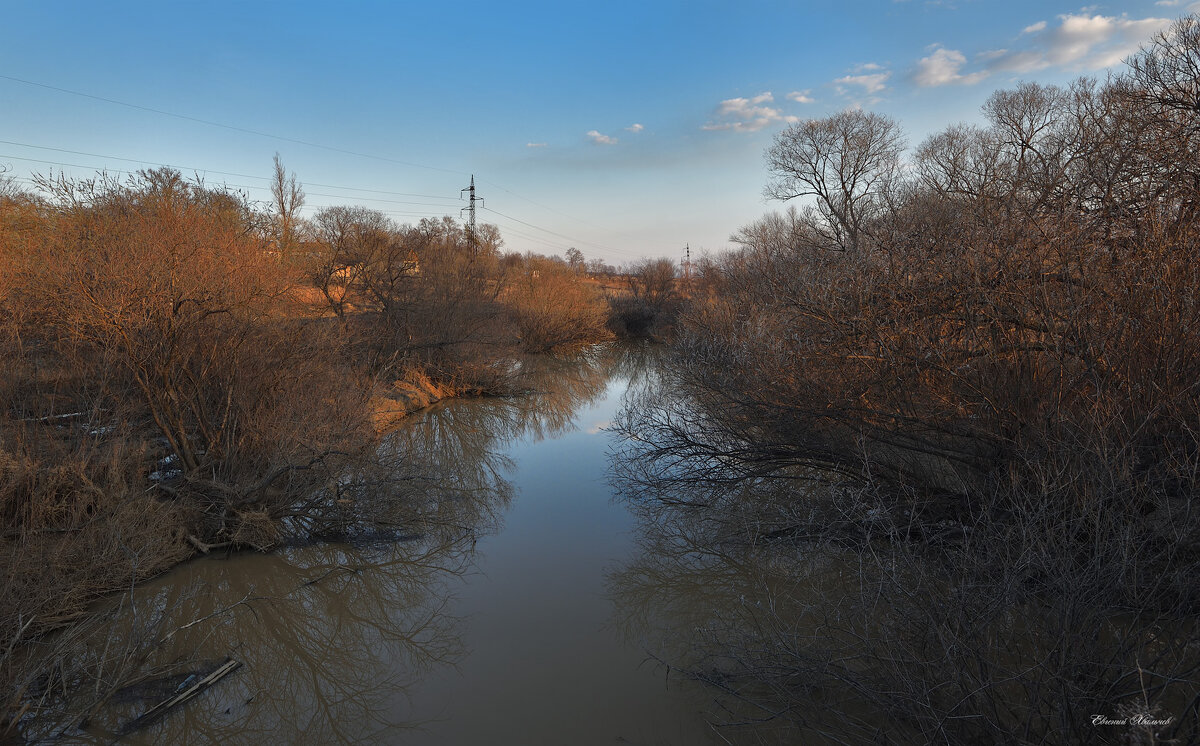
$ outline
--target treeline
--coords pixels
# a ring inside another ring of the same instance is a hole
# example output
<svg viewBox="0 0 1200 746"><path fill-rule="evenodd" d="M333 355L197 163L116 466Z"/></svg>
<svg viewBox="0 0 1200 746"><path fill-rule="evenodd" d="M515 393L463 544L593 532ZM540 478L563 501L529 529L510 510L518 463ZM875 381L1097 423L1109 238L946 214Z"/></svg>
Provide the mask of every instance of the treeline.
<svg viewBox="0 0 1200 746"><path fill-rule="evenodd" d="M523 390L518 356L566 349L610 338L606 296L567 262L549 257L504 255L499 231L487 224L472 231L448 218L400 226L378 211L334 206L302 220L303 189L276 159L273 205L252 204L235 191L185 179L173 169L146 170L126 179L41 177L28 190L0 180L0 567L0 705L14 709L0 720L1 735L20 709L51 689L29 664L46 632L80 618L94 599L212 547L269 547L298 536L344 536L384 504L396 485L377 453L385 417L454 394L508 394Z"/></svg>
<svg viewBox="0 0 1200 746"><path fill-rule="evenodd" d="M807 206L763 217L734 236L743 248L720 259L705 275L705 292L683 314L668 371L668 389L650 415L626 423L643 441L636 481L659 497L690 484L685 504L746 516L745 498L729 498L728 484L759 484L759 511L740 527L760 563L816 545L854 549L843 589L825 587L826 616L783 619L747 608L726 650L710 651L699 674L762 704L764 712L849 739L961 743L1027 743L1198 737L1200 522L1197 495L1200 460L1200 23L1193 15L1158 37L1108 80L1080 79L1065 88L1028 83L993 94L983 109L986 126L952 126L909 151L897 122L859 109L800 123L781 131L768 151L770 197L807 199ZM1096 713L1170 720L1168 727L1096 728ZM813 687L824 692L821 708L845 696L835 716L814 718Z"/></svg>

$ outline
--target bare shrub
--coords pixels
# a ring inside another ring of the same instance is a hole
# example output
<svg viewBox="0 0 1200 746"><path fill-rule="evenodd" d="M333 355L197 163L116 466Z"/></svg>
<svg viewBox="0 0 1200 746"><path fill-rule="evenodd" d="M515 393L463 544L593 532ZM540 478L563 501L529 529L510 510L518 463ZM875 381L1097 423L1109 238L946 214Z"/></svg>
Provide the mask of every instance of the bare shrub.
<svg viewBox="0 0 1200 746"><path fill-rule="evenodd" d="M56 225L42 246L41 261L24 280L33 305L42 310L59 354L83 355L119 370L128 389L105 392L136 403L177 460L181 481L161 487L200 501L211 521L213 538L226 533L231 510L264 503L280 505L325 481L316 467L354 449L354 430L365 429L365 417L353 413L356 395L346 381L348 370L338 364L335 336L286 319L287 282L256 228L252 212L230 195L183 182L174 171L147 172L130 182L47 183L56 200Z"/></svg>
<svg viewBox="0 0 1200 746"><path fill-rule="evenodd" d="M674 321L681 305L676 282L676 267L670 259L646 259L624 268L625 292L609 296L610 316L609 326L619 335L634 337L664 337Z"/></svg>
<svg viewBox="0 0 1200 746"><path fill-rule="evenodd" d="M630 432L652 442L642 480L664 486L697 483L676 472L690 469L711 485L765 484L769 497L740 497L795 505L755 524L725 521L739 506L722 504L713 509L724 531L773 557L849 545L855 596L830 590L816 605L836 609L799 642L782 635L805 627L783 613L754 640L735 637L734 669L745 663L745 684L767 711L787 718L803 707L790 682L818 680L913 728L913 740L994 743L1095 740L1091 714L1156 708L1174 718L1162 738L1195 739L1197 674L1195 575L1200 567L1195 498L1200 467L1200 304L1200 276L1194 263L1196 114L1175 72L1195 57L1194 18L1181 22L1132 60L1132 72L1102 85L1085 79L1066 89L1028 84L992 95L985 107L988 128L952 128L921 145L909 180L882 166L866 192L825 178L836 163L874 163L874 138L844 138L833 161L811 145L794 152L775 145L772 169L808 186L778 196L815 192L822 207L766 217L738 234L744 249L722 260L719 281L684 313L668 373L695 411L670 404L654 422L631 424ZM816 480L830 487L824 501L798 486ZM810 125L813 133L845 127L837 117ZM855 203L868 205L857 224L845 217ZM771 667L764 658L785 652L790 664Z"/></svg>
<svg viewBox="0 0 1200 746"><path fill-rule="evenodd" d="M315 248L312 279L356 340L357 357L371 370L384 377L418 365L441 382L465 391L500 389L505 385L503 374L493 363L514 349L514 336L507 326L499 296L503 290L498 253L500 238L493 226L481 226L471 238L453 219L423 220L416 226L398 226L380 213L362 208L330 208L319 213L312 223ZM351 308L356 312L352 319L346 315Z"/></svg>
<svg viewBox="0 0 1200 746"><path fill-rule="evenodd" d="M1006 480L974 495L972 515L958 518L931 505L899 507L891 485L832 478L828 470L782 460L740 459L763 445L730 438L710 423L720 413L686 400L669 377L625 408L618 425L635 437L611 468L623 495L642 517L644 553L611 579L625 631L673 670L714 686L720 698L710 717L721 729L764 743L960 742L982 743L1119 742L1137 730L1096 728L1093 714L1126 712L1155 713L1169 724L1151 729L1166 741L1191 742L1199 727L1192 698L1200 671L1194 578L1199 520L1181 501L1166 501L1157 512L1131 515L1120 467L1095 463L1084 454L1058 453L1058 463L1026 462ZM1046 497L1075 489L1092 493L1093 500L1063 503Z"/></svg>
<svg viewBox="0 0 1200 746"><path fill-rule="evenodd" d="M607 313L603 300L593 288L582 281L577 268L548 260L531 257L522 262L522 266L511 269L504 301L509 308L519 333L522 348L529 352L543 352L601 341L610 336L605 326Z"/></svg>
<svg viewBox="0 0 1200 746"><path fill-rule="evenodd" d="M77 621L96 598L166 569L207 543L265 545L279 533L251 531L265 514L279 521L300 501L324 493L332 477L366 453L372 440L364 404L369 386L343 362L336 330L305 321L290 305L287 284L255 213L233 195L185 182L174 172L158 170L121 183L103 176L91 181L44 180L42 196L0 199L0 332L7 354L0 357L0 538L6 574L0 581L0 633L6 661L53 629ZM20 694L5 688L5 701Z"/></svg>

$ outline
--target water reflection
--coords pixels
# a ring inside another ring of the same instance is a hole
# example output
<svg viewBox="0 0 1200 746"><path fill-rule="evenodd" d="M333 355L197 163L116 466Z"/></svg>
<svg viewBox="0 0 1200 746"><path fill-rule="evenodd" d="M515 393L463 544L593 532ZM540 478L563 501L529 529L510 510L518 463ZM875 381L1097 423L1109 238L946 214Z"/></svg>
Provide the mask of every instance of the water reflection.
<svg viewBox="0 0 1200 746"><path fill-rule="evenodd" d="M850 620L868 618L869 600L855 590L860 580L851 553L835 545L803 542L793 529L818 524L833 498L827 486L802 470L773 471L768 477L722 456L739 451L736 442L713 442L705 409L686 398L686 388L671 380L670 366L650 366L650 373L628 391L616 424L624 438L610 455L610 479L616 495L638 519L636 558L608 575L616 626L631 644L639 645L670 675L704 683L712 696L706 717L725 742L743 744L837 743L871 742L881 731L881 722L846 683L856 665L856 634L865 628Z"/></svg>
<svg viewBox="0 0 1200 746"><path fill-rule="evenodd" d="M610 348L524 364L527 397L449 402L421 413L383 440L376 462L343 480L324 514L310 524L335 541L295 543L271 555L247 554L192 563L113 602L103 621L70 642L72 665L105 671L95 692L74 692L71 699L89 711L82 730L78 708L30 723L24 734L33 740L102 741L117 737L128 743L225 742L394 743L398 729L423 727L409 700L411 689L431 668L453 666L465 655L461 621L450 612L458 577L473 570L478 538L495 531L514 494L505 448L517 439L534 440L556 436L571 428L575 411L600 397L622 354ZM130 721L230 656L243 667L190 702L145 727L130 731Z"/></svg>
<svg viewBox="0 0 1200 746"><path fill-rule="evenodd" d="M144 634L152 623L156 641L140 665L146 679L121 690L87 727L92 735L124 734L130 743L225 742L235 731L239 740L337 743L381 741L384 732L403 726L404 690L428 667L453 662L463 652L454 618L445 612L444 575L463 570L468 556L461 545L441 544L418 546L410 544L367 548L321 545L292 550L268 557L240 556L228 560L197 562L138 594L133 607L116 619L111 634L118 636ZM242 668L199 698L140 731L128 733L128 724L174 684L210 662L228 656L242 663Z"/></svg>
<svg viewBox="0 0 1200 746"><path fill-rule="evenodd" d="M617 625L629 640L644 647L670 674L702 682L714 693L708 717L728 743L1007 743L1024 742L1191 743L1196 741L1197 618L1188 610L1123 607L1100 599L1095 586L1052 584L1030 569L1033 555L1048 566L1062 562L1060 512L1031 513L1024 523L983 513L960 533L920 533L907 512L888 512L845 485L821 481L807 466L773 467L768 477L751 465L725 462L722 454L737 454L738 443L708 437L704 410L653 379L629 396L617 422L628 438L611 456L612 484L638 519L639 554L608 577ZM1145 726L1099 731L1089 719L1100 711L1157 721L1161 737ZM1051 577L1094 580L1100 573L1075 554L1065 559L1089 569ZM1155 581L1168 599L1169 583Z"/></svg>
<svg viewBox="0 0 1200 746"><path fill-rule="evenodd" d="M622 496L639 519L638 554L632 562L609 574L609 591L614 604L614 622L627 641L643 648L669 675L698 681L710 687L712 698L706 717L726 743L770 744L854 742L853 734L868 732L852 719L838 723L840 732L822 742L814 716L819 714L819 703L832 692L810 691L808 712L795 709L799 693L811 684L796 677L800 661L815 663L810 640L821 627L820 618L843 611L819 603L848 581L841 558L774 549L764 553L757 531L775 522L760 509L721 514L713 505L697 502L694 488L658 485L651 495L625 480ZM614 474L627 473L635 467L618 458L613 461ZM737 504L739 490L731 490L726 508Z"/></svg>
<svg viewBox="0 0 1200 746"><path fill-rule="evenodd" d="M611 370L625 354L619 347L598 347L563 356L531 358L517 363L516 386L526 392L518 396L442 402L405 420L402 426L387 434L371 459L341 477L341 481L294 508L289 533L300 541L323 540L359 541L404 538L431 533L443 539L454 536L474 538L495 528L495 518L511 503L513 489L503 474L511 470L511 463L503 454L505 447L520 438L537 440L558 435L570 426L574 412L603 395Z"/></svg>

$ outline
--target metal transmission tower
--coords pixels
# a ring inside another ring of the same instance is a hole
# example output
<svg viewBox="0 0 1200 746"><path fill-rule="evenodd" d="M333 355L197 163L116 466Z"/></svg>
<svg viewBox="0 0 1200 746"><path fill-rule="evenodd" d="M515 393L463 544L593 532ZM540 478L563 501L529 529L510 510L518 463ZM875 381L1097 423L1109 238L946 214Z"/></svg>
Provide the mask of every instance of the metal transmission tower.
<svg viewBox="0 0 1200 746"><path fill-rule="evenodd" d="M480 202L482 207L483 198L476 196L474 178L472 173L469 187L464 189L460 190L460 199L463 192L469 192L469 205L460 210L460 219L463 211L468 211L467 233L468 241L474 255L478 255L478 246L476 230L476 209L475 202Z"/></svg>

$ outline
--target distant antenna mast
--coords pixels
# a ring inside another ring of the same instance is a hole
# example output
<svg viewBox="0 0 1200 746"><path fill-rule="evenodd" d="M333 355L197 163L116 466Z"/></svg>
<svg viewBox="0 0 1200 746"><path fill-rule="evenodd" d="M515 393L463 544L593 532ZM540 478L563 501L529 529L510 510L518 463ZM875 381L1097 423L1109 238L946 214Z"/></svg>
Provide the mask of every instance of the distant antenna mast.
<svg viewBox="0 0 1200 746"><path fill-rule="evenodd" d="M685 297L690 297L691 283L690 243L685 246L684 276L685 274Z"/></svg>
<svg viewBox="0 0 1200 746"><path fill-rule="evenodd" d="M460 190L460 199L463 192L469 192L469 205L460 210L460 218L463 211L468 212L467 231L468 241L474 255L478 253L478 249L476 227L476 211L475 202L480 202L482 207L483 198L476 196L474 178L472 173L469 187L464 189Z"/></svg>

